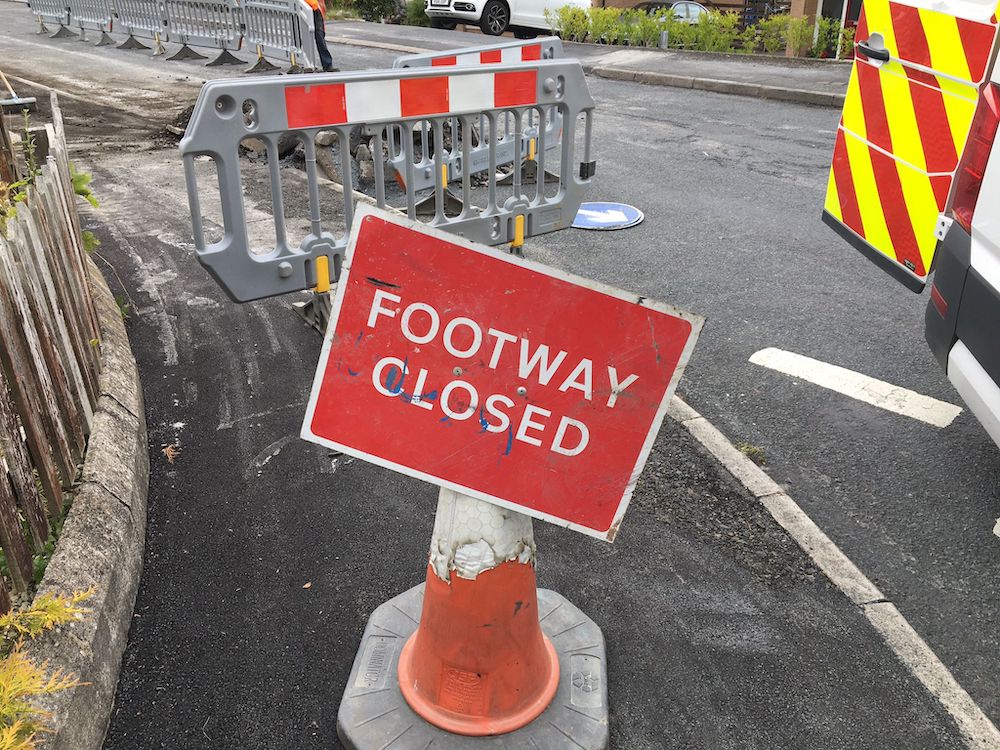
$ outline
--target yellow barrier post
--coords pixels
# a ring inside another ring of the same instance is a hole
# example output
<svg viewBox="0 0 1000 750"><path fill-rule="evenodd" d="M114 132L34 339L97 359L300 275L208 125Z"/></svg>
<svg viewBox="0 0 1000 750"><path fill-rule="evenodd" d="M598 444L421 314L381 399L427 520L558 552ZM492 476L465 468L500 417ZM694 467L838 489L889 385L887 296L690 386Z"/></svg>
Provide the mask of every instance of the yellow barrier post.
<svg viewBox="0 0 1000 750"><path fill-rule="evenodd" d="M330 289L329 258L325 256L319 256L315 259L316 277L316 286L313 291L317 293L328 293Z"/></svg>
<svg viewBox="0 0 1000 750"><path fill-rule="evenodd" d="M514 255L523 257L523 249L525 233L525 215L516 215L514 221L514 237L511 243L510 252Z"/></svg>

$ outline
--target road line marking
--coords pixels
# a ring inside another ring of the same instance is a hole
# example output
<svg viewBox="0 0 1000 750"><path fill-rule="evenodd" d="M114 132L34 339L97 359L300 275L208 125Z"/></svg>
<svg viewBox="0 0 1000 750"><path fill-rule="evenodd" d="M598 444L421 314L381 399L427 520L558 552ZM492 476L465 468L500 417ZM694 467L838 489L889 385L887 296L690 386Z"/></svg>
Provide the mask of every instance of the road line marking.
<svg viewBox="0 0 1000 750"><path fill-rule="evenodd" d="M964 734L967 746L979 750L994 750L1000 746L1000 732L954 677L933 651L891 602L871 603L864 607L865 615L901 660L950 713Z"/></svg>
<svg viewBox="0 0 1000 750"><path fill-rule="evenodd" d="M770 494L759 494L776 483L765 472L737 449L722 433L676 395L669 405L668 414L681 425L760 501L776 521L809 556L829 580L860 608L887 645L916 678L941 704L957 724L966 746L975 750L1000 749L1000 732L892 602L888 601L880 590L812 520L790 496L780 490Z"/></svg>
<svg viewBox="0 0 1000 750"><path fill-rule="evenodd" d="M857 605L863 607L873 602L884 602L887 598L876 585L862 573L852 561L836 546L791 497L783 492L760 499L762 503L775 519L810 556L833 583L839 588Z"/></svg>
<svg viewBox="0 0 1000 750"><path fill-rule="evenodd" d="M947 427L963 411L961 407L891 384L851 370L780 349L766 348L755 353L750 357L749 362L807 381L888 411L912 418L937 427Z"/></svg>

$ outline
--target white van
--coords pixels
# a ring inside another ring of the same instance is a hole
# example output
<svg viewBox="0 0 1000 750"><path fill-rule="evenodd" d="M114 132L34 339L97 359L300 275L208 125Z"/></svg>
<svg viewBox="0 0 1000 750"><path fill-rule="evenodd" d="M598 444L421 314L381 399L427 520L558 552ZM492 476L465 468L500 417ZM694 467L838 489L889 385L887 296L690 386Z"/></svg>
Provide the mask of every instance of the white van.
<svg viewBox="0 0 1000 750"><path fill-rule="evenodd" d="M968 406L1000 446L1000 150L996 138L1000 114L1000 67L995 66L997 39L996 0L865 0L856 34L856 57L836 141L823 219L857 249L914 291L921 292L934 271L925 329L927 343Z"/></svg>
<svg viewBox="0 0 1000 750"><path fill-rule="evenodd" d="M590 8L590 0L427 0L425 10L434 28L454 29L458 22L478 24L484 34L498 36L509 30L520 36L529 36L539 33L551 33L551 29L545 17L545 10L555 14L558 8L568 5L578 7L585 10Z"/></svg>

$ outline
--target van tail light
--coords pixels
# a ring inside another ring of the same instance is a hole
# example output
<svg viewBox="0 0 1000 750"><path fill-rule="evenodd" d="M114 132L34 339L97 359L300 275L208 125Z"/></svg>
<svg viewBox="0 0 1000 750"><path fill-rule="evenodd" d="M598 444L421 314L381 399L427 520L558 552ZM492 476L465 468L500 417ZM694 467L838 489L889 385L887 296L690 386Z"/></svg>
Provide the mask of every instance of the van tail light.
<svg viewBox="0 0 1000 750"><path fill-rule="evenodd" d="M984 174L1000 121L1000 87L993 83L987 83L982 90L958 171L952 205L952 211L955 219L971 234L971 223L981 187Z"/></svg>

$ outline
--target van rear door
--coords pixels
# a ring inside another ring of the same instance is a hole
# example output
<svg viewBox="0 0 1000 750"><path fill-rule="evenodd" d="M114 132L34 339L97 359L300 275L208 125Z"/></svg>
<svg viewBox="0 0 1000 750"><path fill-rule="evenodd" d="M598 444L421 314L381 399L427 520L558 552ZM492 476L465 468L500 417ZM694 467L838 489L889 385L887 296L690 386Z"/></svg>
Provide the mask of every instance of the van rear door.
<svg viewBox="0 0 1000 750"><path fill-rule="evenodd" d="M824 221L874 262L917 293L924 289L936 246L935 230L939 214L943 211L977 104L979 87L987 77L992 64L997 33L996 0L951 0L942 3L931 0L865 0L856 33L855 59L837 135L823 216Z"/></svg>

